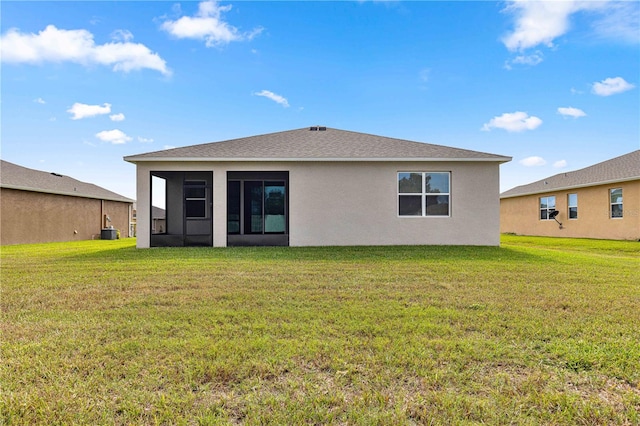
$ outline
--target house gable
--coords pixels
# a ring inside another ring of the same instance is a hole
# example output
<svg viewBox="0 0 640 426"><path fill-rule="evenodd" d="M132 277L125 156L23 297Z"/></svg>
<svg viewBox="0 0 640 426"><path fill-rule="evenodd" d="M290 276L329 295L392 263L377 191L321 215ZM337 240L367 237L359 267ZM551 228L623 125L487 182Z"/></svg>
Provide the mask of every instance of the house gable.
<svg viewBox="0 0 640 426"><path fill-rule="evenodd" d="M261 161L265 162L284 161L374 161L482 161L507 162L512 158L487 153L361 133L330 128L323 130L311 130L313 127L294 130L177 148L124 157L125 160L133 163L155 161Z"/></svg>

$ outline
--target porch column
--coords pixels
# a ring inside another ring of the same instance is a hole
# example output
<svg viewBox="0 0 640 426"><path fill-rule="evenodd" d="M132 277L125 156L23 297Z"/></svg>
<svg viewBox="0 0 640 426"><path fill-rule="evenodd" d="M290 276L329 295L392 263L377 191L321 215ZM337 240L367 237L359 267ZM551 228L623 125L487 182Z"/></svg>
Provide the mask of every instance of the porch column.
<svg viewBox="0 0 640 426"><path fill-rule="evenodd" d="M213 173L213 247L227 247L227 171L226 167L216 167Z"/></svg>
<svg viewBox="0 0 640 426"><path fill-rule="evenodd" d="M137 248L150 248L150 210L151 196L150 192L151 184L151 177L149 167L139 163L136 166L136 209L137 214L136 227L137 231L136 244Z"/></svg>

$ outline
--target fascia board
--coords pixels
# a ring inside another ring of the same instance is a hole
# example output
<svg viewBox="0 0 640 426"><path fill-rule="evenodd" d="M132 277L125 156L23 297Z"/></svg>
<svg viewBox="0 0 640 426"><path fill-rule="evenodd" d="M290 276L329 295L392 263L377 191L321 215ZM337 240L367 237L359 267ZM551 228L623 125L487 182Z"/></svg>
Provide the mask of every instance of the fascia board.
<svg viewBox="0 0 640 426"><path fill-rule="evenodd" d="M142 162L492 162L505 163L511 161L512 157L467 158L420 158L416 157L384 158L311 158L306 157L302 158L257 158L253 157L247 158L240 158L236 157L230 158L183 157L179 158L171 157L143 157L129 156L124 158L125 161L133 163Z"/></svg>

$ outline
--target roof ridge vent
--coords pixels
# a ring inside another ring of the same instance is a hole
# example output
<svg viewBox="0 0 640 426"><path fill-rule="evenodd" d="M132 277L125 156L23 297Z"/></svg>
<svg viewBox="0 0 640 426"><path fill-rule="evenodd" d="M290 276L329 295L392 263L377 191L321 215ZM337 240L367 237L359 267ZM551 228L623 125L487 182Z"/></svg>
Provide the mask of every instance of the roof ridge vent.
<svg viewBox="0 0 640 426"><path fill-rule="evenodd" d="M50 174L57 177L63 177L63 175L53 172L50 173Z"/></svg>
<svg viewBox="0 0 640 426"><path fill-rule="evenodd" d="M326 126L321 126L317 125L319 126L313 126L308 129L311 131L325 131L327 130Z"/></svg>

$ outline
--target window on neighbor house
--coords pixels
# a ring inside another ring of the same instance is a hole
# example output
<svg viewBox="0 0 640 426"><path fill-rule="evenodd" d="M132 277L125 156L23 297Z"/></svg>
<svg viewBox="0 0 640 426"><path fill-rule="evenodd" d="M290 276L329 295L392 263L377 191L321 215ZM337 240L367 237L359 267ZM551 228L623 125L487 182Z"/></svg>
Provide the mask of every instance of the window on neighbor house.
<svg viewBox="0 0 640 426"><path fill-rule="evenodd" d="M549 196L545 197L540 197L540 220L553 220L553 218L549 216L551 212L555 211L556 203L556 196Z"/></svg>
<svg viewBox="0 0 640 426"><path fill-rule="evenodd" d="M430 217L435 216L446 217L450 215L450 172L398 172L398 212L399 216L403 216Z"/></svg>
<svg viewBox="0 0 640 426"><path fill-rule="evenodd" d="M622 188L610 189L610 218L623 218L623 201Z"/></svg>
<svg viewBox="0 0 640 426"><path fill-rule="evenodd" d="M577 219L578 217L578 195L574 193L570 193L572 194L568 194L568 215L569 219Z"/></svg>

